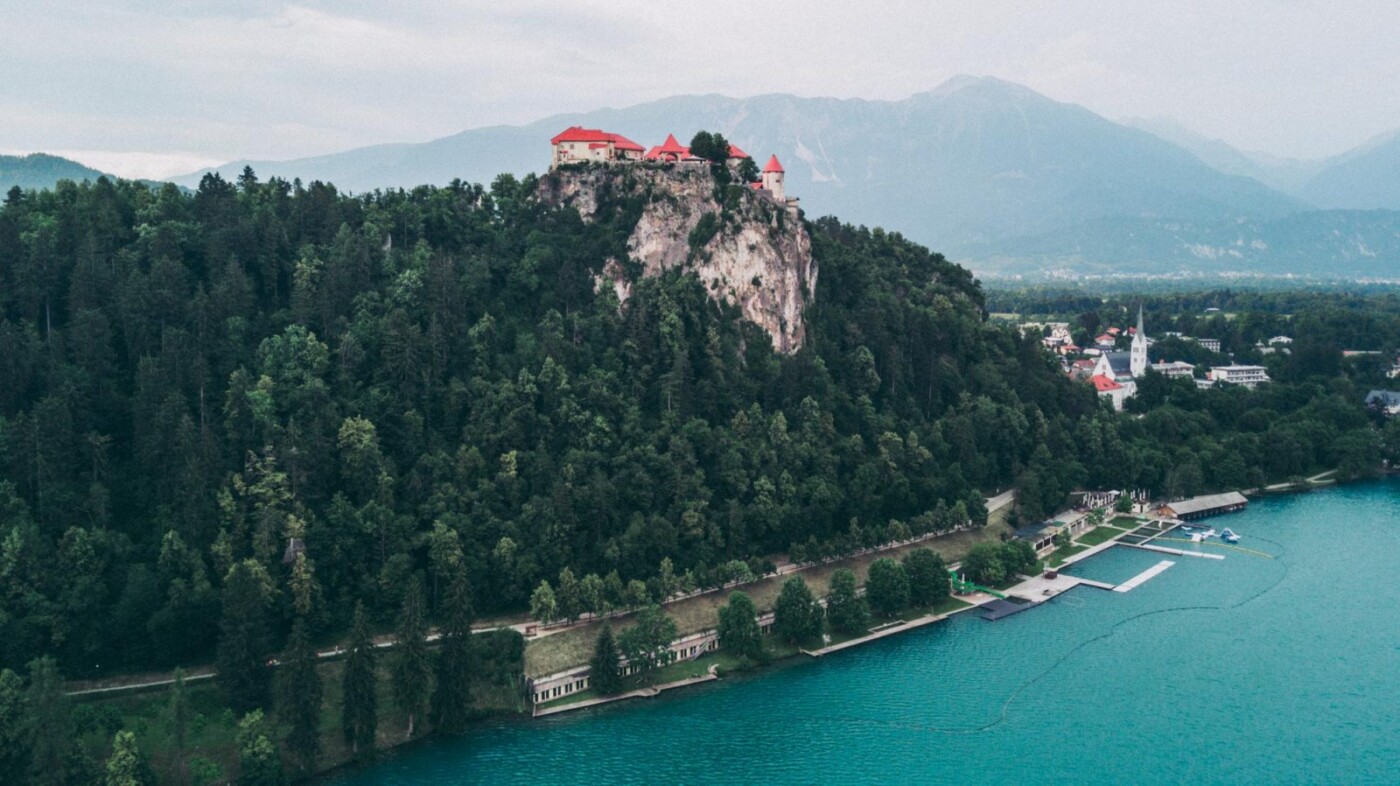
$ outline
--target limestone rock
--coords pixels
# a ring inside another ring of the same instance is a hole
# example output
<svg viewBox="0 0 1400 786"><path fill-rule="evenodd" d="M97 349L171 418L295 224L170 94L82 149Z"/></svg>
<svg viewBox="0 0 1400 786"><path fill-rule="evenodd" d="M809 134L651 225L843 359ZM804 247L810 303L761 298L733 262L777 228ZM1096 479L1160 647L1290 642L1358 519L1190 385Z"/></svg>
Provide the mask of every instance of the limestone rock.
<svg viewBox="0 0 1400 786"><path fill-rule="evenodd" d="M628 165L560 168L541 178L538 196L549 205L574 207L585 221L599 221L600 211L619 209L623 203L641 201L642 211L628 239L628 254L646 277L677 269L696 274L712 298L738 307L744 318L765 329L777 351L792 354L802 347L805 337L804 308L814 295L818 270L811 253L811 240L796 208L771 198L766 192L737 185L720 190L707 165ZM630 294L631 284L618 261L609 259L595 280L595 287L612 286L623 303Z"/></svg>

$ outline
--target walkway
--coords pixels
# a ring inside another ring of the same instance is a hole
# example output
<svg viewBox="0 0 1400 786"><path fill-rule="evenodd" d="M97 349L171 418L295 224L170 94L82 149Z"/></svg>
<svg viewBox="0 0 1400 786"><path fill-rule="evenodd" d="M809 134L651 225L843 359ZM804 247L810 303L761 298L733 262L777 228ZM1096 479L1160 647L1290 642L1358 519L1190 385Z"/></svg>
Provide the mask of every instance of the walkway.
<svg viewBox="0 0 1400 786"><path fill-rule="evenodd" d="M1211 559L1224 560L1224 555L1202 552L1190 551L1148 544L1135 544L1123 543L1128 547L1181 556L1197 557Z"/></svg>

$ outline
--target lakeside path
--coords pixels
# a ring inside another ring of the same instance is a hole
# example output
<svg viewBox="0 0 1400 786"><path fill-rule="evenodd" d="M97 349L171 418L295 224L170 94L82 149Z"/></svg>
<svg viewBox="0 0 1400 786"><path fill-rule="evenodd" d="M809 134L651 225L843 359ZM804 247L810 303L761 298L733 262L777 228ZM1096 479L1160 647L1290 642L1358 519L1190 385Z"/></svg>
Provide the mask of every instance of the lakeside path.
<svg viewBox="0 0 1400 786"><path fill-rule="evenodd" d="M862 577L870 562L882 556L896 557L921 545L938 551L950 564L960 558L974 543L997 535L1006 528L1004 512L1015 500L1014 488L986 499L988 524L981 528L923 537L826 563L803 565L783 564L777 573L746 584L708 590L668 601L663 606L677 622L678 632L682 636L713 627L729 591L741 589L751 595L759 609L770 608L787 576L803 574L816 595L825 595L827 580L837 568L850 568ZM624 621L633 615L633 611L559 626L539 627L526 644L525 675L538 677L584 663L588 660L598 624L609 619ZM102 680L69 680L67 695L77 698L101 698L164 688L174 684L173 671L124 675ZM523 634L535 622L513 614L473 626L474 634L509 628ZM186 668L186 683L210 680L216 675L212 664ZM341 658L345 652L340 646L316 651L317 659L324 662ZM385 650L398 645L394 635L375 637L375 648ZM441 638L436 632L426 637L430 644Z"/></svg>

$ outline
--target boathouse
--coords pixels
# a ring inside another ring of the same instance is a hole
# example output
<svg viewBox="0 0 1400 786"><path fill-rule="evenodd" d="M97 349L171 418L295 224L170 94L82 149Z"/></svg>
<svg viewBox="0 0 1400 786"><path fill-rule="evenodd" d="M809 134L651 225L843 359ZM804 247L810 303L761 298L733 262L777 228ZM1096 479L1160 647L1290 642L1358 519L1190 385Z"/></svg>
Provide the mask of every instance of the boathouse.
<svg viewBox="0 0 1400 786"><path fill-rule="evenodd" d="M1188 521L1219 514L1243 510L1248 504L1248 499L1238 492L1226 492L1228 493L1200 496L1164 504L1158 509L1161 515Z"/></svg>

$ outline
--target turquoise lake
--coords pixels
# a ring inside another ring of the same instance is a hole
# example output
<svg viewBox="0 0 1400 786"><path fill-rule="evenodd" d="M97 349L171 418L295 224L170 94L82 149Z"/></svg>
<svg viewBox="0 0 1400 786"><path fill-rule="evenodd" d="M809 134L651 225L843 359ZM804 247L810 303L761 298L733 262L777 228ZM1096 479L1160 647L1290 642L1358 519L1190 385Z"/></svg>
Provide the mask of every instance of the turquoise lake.
<svg viewBox="0 0 1400 786"><path fill-rule="evenodd" d="M411 745L373 764L326 779L337 786L369 784L1124 783L1385 783L1400 779L1400 482L1394 479L1251 503L1249 510L1209 521L1242 534L1240 546L1274 555L1271 559L1219 548L1226 560L1177 557L1117 546L1076 566L1076 575L1120 582L1167 558L1174 566L1127 594L1080 587L1035 609L992 623L971 614L817 660L805 659L752 675L537 721L522 720L481 726L464 738Z"/></svg>

